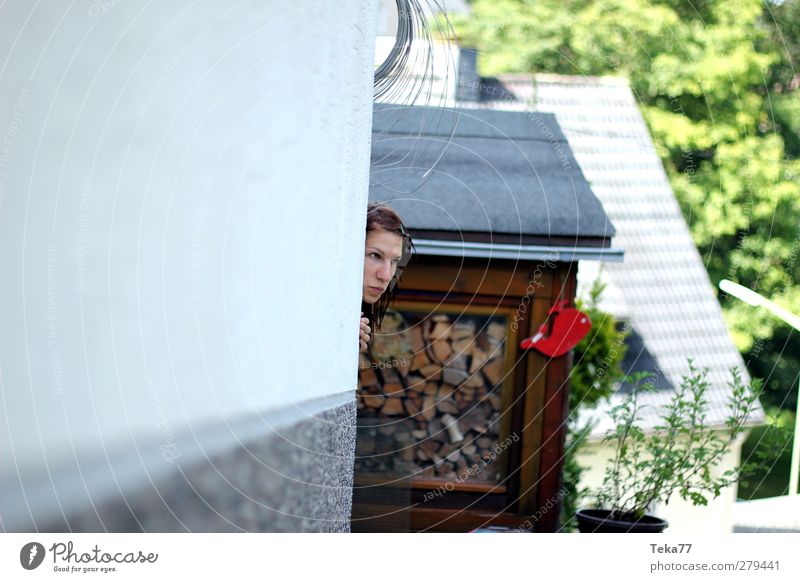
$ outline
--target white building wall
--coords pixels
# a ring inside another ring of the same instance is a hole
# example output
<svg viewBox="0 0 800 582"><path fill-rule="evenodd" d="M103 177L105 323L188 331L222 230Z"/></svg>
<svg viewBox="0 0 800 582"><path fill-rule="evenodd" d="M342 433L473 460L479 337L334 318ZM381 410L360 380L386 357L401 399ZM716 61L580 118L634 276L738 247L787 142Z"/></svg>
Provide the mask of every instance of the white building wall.
<svg viewBox="0 0 800 582"><path fill-rule="evenodd" d="M4 480L68 465L77 453L96 452L153 440L163 447L174 435L272 410L300 418L317 412L305 404L316 398L342 395L330 407L352 399L356 381L358 320L369 165L375 14L371 0L268 2L79 2L69 4L6 2L0 8L0 283L0 456Z"/></svg>

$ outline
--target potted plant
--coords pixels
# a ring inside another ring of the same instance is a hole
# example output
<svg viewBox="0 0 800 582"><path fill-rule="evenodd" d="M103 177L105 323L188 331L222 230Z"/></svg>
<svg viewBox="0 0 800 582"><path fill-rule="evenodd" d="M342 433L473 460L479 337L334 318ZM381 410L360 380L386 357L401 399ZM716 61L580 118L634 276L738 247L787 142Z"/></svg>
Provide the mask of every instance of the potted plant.
<svg viewBox="0 0 800 582"><path fill-rule="evenodd" d="M707 369L698 370L689 359L689 372L665 407L658 426L647 435L638 425L643 408L639 398L642 393L655 390L651 374L641 373L630 376L633 389L609 412L614 426L607 432L604 441L613 444L614 454L606 468L603 482L596 494L596 508L579 510L576 515L580 532L662 532L668 523L647 513L655 502L667 503L674 493L696 505L706 505L709 495L717 498L723 488L736 482L745 474L755 469L756 464L746 464L715 476L714 471L737 438L746 428L744 423L756 405L760 382L754 380L752 388L743 384L738 369L731 369L732 378L728 414L723 429L707 425Z"/></svg>

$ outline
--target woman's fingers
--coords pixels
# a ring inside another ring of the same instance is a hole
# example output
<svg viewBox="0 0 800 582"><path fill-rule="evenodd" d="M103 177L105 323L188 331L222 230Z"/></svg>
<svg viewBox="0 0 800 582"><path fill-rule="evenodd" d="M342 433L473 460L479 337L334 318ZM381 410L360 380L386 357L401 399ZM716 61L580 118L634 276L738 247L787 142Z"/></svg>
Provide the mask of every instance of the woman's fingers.
<svg viewBox="0 0 800 582"><path fill-rule="evenodd" d="M367 344L370 339L370 332L369 321L366 317L362 317L360 323L360 351L365 352L367 348Z"/></svg>

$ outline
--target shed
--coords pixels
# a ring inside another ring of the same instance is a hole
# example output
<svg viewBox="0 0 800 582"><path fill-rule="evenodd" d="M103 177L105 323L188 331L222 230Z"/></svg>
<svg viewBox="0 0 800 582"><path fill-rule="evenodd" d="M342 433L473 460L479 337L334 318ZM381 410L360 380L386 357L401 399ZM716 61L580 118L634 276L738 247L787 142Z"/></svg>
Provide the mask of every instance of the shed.
<svg viewBox="0 0 800 582"><path fill-rule="evenodd" d="M396 301L359 368L359 412L352 531L469 531L489 524L553 532L557 526L570 362L570 353L551 358L533 349L520 350L519 343L557 315L547 311L559 302L575 300L577 260L622 261L623 251L611 245L615 229L581 171L553 114L376 105L374 112L370 200L388 203L400 214L415 240L416 253L405 270Z"/></svg>

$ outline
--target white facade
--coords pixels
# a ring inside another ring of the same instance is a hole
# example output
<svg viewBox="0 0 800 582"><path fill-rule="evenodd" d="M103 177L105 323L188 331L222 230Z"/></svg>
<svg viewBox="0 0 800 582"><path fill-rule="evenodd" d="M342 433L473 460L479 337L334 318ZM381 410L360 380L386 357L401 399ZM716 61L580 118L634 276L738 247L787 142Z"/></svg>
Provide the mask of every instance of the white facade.
<svg viewBox="0 0 800 582"><path fill-rule="evenodd" d="M164 462L178 435L265 412L287 421L317 413L309 401L327 398L326 407L352 401L356 382L358 321L369 166L375 14L372 0L264 2L81 2L64 6L10 2L0 7L0 131L5 138L0 147L0 318L3 328L0 338L0 461L4 483L20 474L45 476L57 466L75 471L74 457L92 451L100 458L109 450L159 446Z"/></svg>

